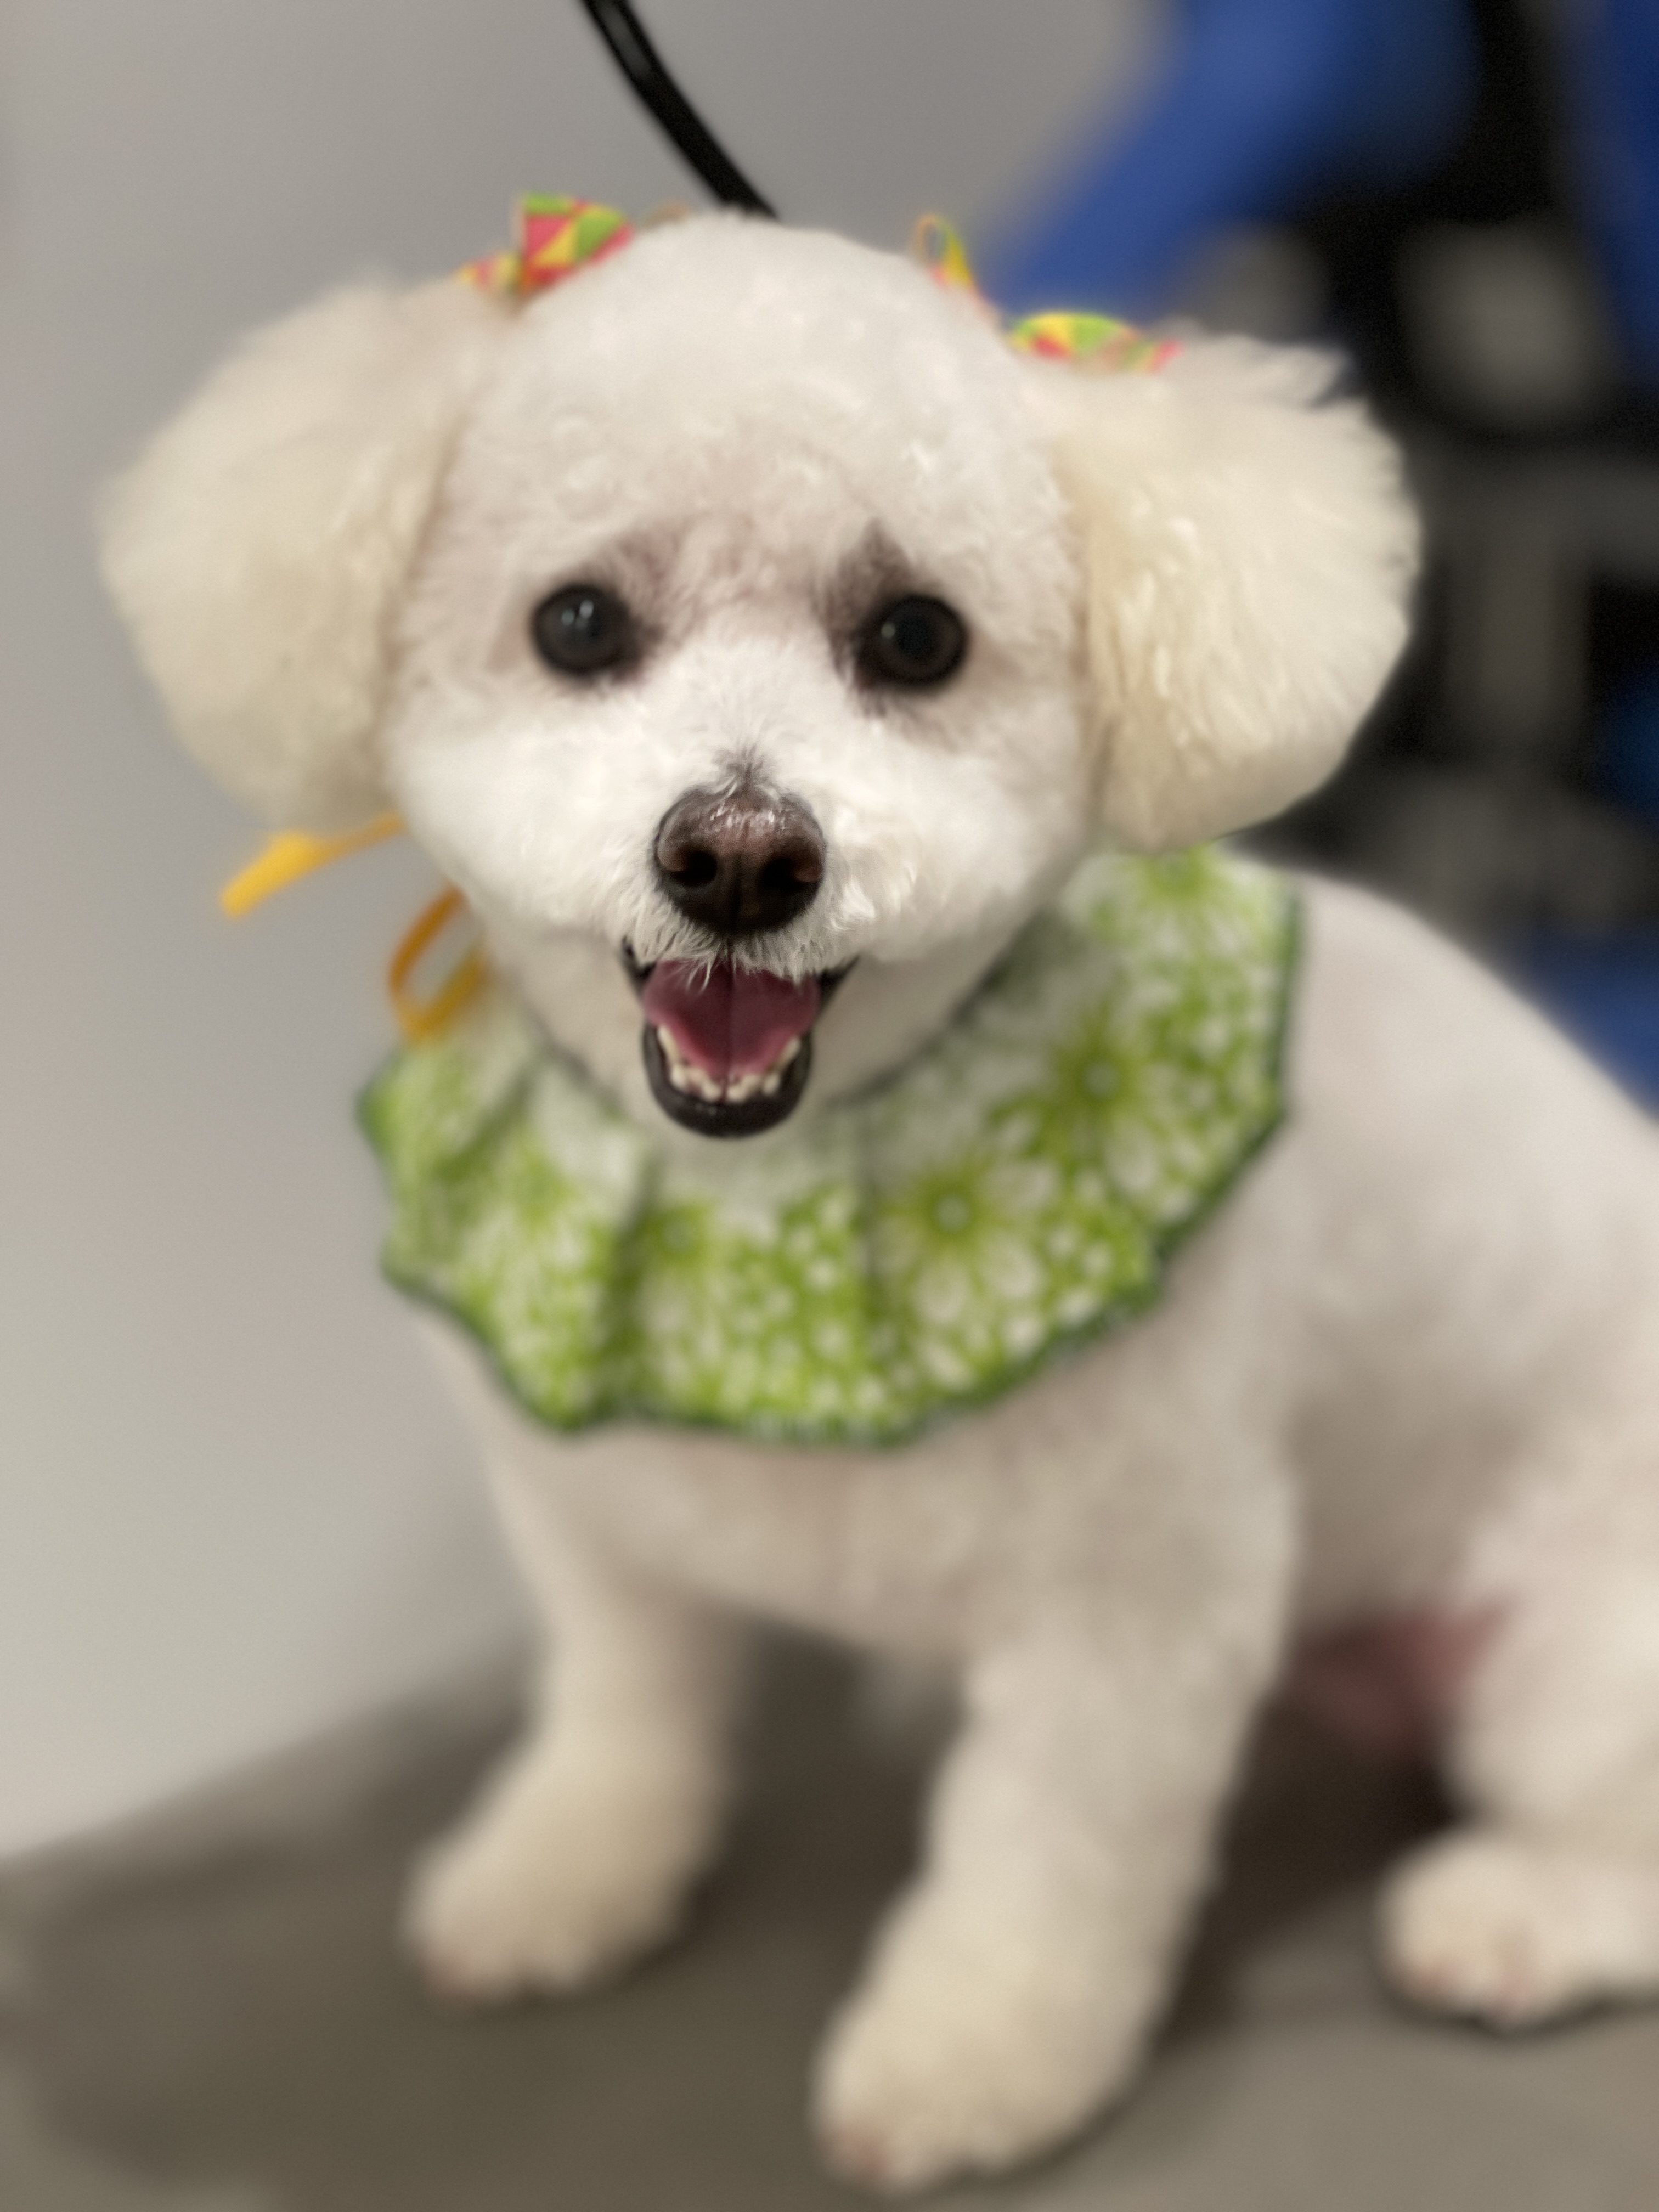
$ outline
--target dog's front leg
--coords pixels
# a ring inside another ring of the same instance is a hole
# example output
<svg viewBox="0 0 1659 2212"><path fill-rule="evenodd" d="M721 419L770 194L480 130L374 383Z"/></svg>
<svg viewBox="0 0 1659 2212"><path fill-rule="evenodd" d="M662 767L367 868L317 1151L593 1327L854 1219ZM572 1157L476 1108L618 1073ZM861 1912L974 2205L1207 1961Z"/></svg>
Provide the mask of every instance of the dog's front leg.
<svg viewBox="0 0 1659 2212"><path fill-rule="evenodd" d="M556 1648L540 1680L530 1727L458 1828L428 1853L415 1874L405 1911L405 1935L428 1978L443 1994L470 2000L495 1999L525 1989L565 1991L605 1978L672 1933L691 1887L717 1845L726 1792L730 1726L742 1656L738 1623L613 1561L575 1529L544 1526L532 1534L518 1528L521 1560L550 1614Z"/></svg>
<svg viewBox="0 0 1659 2212"><path fill-rule="evenodd" d="M867 1974L835 2025L818 2063L815 2113L830 2160L848 2177L888 2191L921 2187L961 2170L1000 2168L1057 2142L1127 2085L1163 2004L1182 1935L1211 1864L1214 1822L1281 1639L1285 1574L1256 1546L1255 1588L1235 1583L1222 1595L1210 1573L1158 1591L1101 1590L1099 1618L1047 1621L988 1654L967 1673L964 1729L943 1771L930 1811L925 1869L881 1931Z"/></svg>

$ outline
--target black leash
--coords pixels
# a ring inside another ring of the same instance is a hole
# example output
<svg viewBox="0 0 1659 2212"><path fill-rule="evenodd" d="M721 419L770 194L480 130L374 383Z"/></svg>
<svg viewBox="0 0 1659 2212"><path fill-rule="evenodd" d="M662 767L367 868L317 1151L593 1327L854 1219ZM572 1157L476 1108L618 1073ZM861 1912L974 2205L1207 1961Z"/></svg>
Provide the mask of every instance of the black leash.
<svg viewBox="0 0 1659 2212"><path fill-rule="evenodd" d="M681 90L627 0L580 0L632 88L685 160L720 203L775 219L776 211L737 167Z"/></svg>

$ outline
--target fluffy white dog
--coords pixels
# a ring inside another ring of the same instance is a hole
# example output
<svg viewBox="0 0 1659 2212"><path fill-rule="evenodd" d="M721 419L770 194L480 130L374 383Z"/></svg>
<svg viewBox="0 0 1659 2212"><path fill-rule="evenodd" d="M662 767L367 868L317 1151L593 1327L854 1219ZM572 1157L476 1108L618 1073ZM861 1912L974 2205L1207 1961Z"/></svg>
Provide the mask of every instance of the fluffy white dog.
<svg viewBox="0 0 1659 2212"><path fill-rule="evenodd" d="M1328 773L1399 650L1416 538L1391 450L1310 358L1197 339L1153 374L1019 358L982 312L908 264L833 239L719 216L661 228L525 307L465 286L343 291L252 341L162 435L117 492L107 539L113 586L186 745L276 825L340 829L392 806L473 907L511 993L507 1043L475 1018L473 1063L550 1067L526 1185L567 1242L540 1297L585 1285L606 1178L657 1175L775 1231L781 1182L969 1033L994 970L1015 1026L1027 1005L999 964L1094 849L1172 852L1269 816ZM1508 2027L1659 1987L1659 1155L1639 1115L1532 1015L1413 921L1351 890L1309 884L1285 1071L1289 1118L1168 1267L1098 1322L999 1341L1014 1389L929 1352L909 1419L816 1431L751 1359L748 1421L681 1379L685 1419L607 1419L601 1386L536 1419L501 1383L509 1316L487 1360L459 1330L432 1323L556 1648L526 1738L413 1885L410 1936L439 1986L471 1997L591 1983L665 1936L718 1841L744 1619L780 1620L955 1670L963 1718L933 1796L921 1872L890 1913L816 2069L816 2124L842 2171L895 2190L1013 2161L1060 2138L1128 2083L1161 2010L1245 1735L1292 1641L1370 1621L1418 1699L1431 1695L1463 1822L1393 1876L1382 1914L1387 1971L1422 2002ZM1012 1231L989 1246L992 1301L1035 1262ZM586 1114L582 1175L560 1184L546 1164ZM917 1094L948 1122L957 1081ZM456 1285L440 1301L490 1334ZM1218 860L1223 890L1260 882Z"/></svg>

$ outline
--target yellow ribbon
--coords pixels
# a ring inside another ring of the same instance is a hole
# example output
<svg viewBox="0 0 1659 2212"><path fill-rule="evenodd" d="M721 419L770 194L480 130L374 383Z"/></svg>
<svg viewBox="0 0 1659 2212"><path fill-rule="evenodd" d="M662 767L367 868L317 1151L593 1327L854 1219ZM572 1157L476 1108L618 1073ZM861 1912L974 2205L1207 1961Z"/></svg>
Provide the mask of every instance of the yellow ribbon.
<svg viewBox="0 0 1659 2212"><path fill-rule="evenodd" d="M394 952L386 973L386 990L400 1030L408 1042L422 1042L442 1033L489 980L487 965L480 944L472 943L430 996L421 1000L410 987L410 979L421 958L453 919L465 910L463 894L451 886L428 904L405 933Z"/></svg>
<svg viewBox="0 0 1659 2212"><path fill-rule="evenodd" d="M316 836L307 833L286 832L272 836L257 856L223 886L218 898L222 913L237 919L291 884L337 860L403 833L404 826L398 815L388 811L356 830L332 836Z"/></svg>
<svg viewBox="0 0 1659 2212"><path fill-rule="evenodd" d="M461 893L451 886L427 905L399 940L387 968L386 991L399 1030L408 1042L423 1042L443 1032L489 979L487 963L480 945L471 944L430 996L421 998L411 986L414 972L427 951L465 905ZM398 815L388 812L351 831L329 837L289 831L273 836L258 854L222 889L219 903L228 917L240 917L284 888L332 862L403 833L404 825Z"/></svg>

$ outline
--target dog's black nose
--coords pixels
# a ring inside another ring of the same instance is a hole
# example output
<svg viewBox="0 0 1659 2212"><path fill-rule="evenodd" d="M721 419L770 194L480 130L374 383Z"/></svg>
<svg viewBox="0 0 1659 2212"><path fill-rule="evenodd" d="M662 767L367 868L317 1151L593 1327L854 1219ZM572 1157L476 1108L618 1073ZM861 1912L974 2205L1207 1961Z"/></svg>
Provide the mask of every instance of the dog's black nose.
<svg viewBox="0 0 1659 2212"><path fill-rule="evenodd" d="M817 895L825 866L825 842L811 813L802 804L746 782L728 792L693 791L680 799L665 817L656 835L653 856L658 877L666 894L688 918L710 930L732 938L781 929L804 912Z"/></svg>

